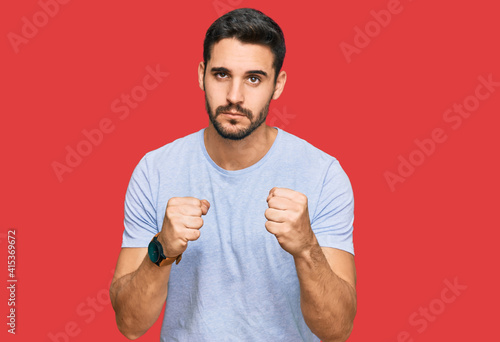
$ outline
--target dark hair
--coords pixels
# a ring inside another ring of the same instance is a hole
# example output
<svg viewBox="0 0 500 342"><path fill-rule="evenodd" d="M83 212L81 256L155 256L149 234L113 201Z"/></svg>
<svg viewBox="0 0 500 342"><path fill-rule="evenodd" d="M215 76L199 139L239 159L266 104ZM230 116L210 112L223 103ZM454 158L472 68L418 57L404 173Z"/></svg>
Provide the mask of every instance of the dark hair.
<svg viewBox="0 0 500 342"><path fill-rule="evenodd" d="M275 77L276 79L282 66L286 51L284 36L282 30L274 20L257 10L249 8L240 8L227 13L216 20L208 29L205 35L203 56L205 67L210 59L213 45L219 41L226 38L235 38L244 43L261 44L269 47L274 55L274 59L273 66L275 70Z"/></svg>

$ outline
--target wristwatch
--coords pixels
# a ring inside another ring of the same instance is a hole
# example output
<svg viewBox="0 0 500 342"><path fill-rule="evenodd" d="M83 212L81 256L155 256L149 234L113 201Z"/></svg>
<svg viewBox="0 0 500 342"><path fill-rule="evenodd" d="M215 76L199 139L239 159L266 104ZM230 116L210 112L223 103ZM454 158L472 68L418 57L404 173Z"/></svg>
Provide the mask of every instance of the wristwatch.
<svg viewBox="0 0 500 342"><path fill-rule="evenodd" d="M166 257L163 252L163 248L161 244L157 238L160 233L157 233L153 238L149 244L148 249L148 254L152 262L158 266L166 266L171 264L175 261L177 265L181 261L182 253L176 257Z"/></svg>

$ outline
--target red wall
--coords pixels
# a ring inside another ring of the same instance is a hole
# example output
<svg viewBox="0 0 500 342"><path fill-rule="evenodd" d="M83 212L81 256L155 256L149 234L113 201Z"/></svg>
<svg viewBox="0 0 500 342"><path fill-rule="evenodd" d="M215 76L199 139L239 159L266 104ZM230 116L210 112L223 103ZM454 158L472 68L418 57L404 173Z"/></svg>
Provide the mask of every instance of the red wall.
<svg viewBox="0 0 500 342"><path fill-rule="evenodd" d="M107 291L121 243L124 195L132 170L144 153L207 125L203 94L197 84L197 66L202 57L202 43L206 29L217 16L236 7L254 7L273 17L285 31L288 52L284 66L289 78L283 96L272 104L269 117L273 124L305 139L339 159L352 182L356 200L354 238L358 276L358 312L350 341L485 341L498 334L495 317L484 310L499 304L497 267L491 262L498 259L498 172L498 129L500 109L500 61L498 6L492 1L286 1L235 0L181 1L22 1L0 4L1 106L0 143L2 162L0 182L0 255L1 275L0 312L4 322L0 331L1 340L35 341L125 341L116 328ZM15 230L16 337L8 333L9 311L8 230ZM154 89L144 90L142 82L151 68L162 72ZM141 340L157 341L161 324L156 324ZM122 96L135 96L128 105Z"/></svg>

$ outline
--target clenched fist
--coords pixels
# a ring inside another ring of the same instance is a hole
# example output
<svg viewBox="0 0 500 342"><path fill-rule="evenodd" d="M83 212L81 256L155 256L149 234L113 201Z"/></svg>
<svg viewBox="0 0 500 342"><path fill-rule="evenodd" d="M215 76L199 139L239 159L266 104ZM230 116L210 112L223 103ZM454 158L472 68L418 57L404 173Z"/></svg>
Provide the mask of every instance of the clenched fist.
<svg viewBox="0 0 500 342"><path fill-rule="evenodd" d="M200 233L199 229L203 226L203 222L202 215L206 215L210 207L208 200L202 200L192 197L173 197L168 201L161 232L158 238L163 247L165 256L170 257L176 257L185 251L187 247L188 241L192 241L196 240L200 237Z"/></svg>
<svg viewBox="0 0 500 342"><path fill-rule="evenodd" d="M265 216L268 220L265 224L266 229L271 233L275 235L279 243L284 250L295 256L299 255L315 244L317 240L311 228L308 210L308 204L307 197L302 193L286 188L275 188L271 189L267 198L268 208L265 212Z"/></svg>

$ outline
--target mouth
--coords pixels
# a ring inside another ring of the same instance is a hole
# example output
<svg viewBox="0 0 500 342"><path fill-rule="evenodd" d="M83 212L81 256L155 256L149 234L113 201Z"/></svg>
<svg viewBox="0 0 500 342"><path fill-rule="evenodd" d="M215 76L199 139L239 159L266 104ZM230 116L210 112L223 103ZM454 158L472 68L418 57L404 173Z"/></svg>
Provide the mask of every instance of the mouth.
<svg viewBox="0 0 500 342"><path fill-rule="evenodd" d="M220 113L231 118L246 117L246 115L238 112L222 112Z"/></svg>

